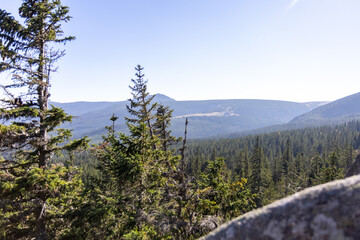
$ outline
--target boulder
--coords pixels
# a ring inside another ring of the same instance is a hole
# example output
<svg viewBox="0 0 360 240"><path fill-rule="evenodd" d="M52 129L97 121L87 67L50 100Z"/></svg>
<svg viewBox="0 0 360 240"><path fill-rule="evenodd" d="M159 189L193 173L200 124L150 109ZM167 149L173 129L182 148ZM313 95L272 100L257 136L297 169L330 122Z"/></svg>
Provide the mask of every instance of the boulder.
<svg viewBox="0 0 360 240"><path fill-rule="evenodd" d="M201 239L206 240L231 240L233 239L260 240L314 239L355 240L360 238L360 177L359 175L306 189L293 195L275 202L262 208L252 211L224 224L206 236Z"/></svg>

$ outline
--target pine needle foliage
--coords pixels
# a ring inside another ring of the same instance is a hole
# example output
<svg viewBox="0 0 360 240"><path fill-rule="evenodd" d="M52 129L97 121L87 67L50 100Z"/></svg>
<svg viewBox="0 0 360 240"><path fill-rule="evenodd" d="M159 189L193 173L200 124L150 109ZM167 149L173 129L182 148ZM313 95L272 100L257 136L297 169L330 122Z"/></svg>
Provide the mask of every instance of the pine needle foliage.
<svg viewBox="0 0 360 240"><path fill-rule="evenodd" d="M147 91L147 81L143 80L142 68L139 64L135 69L137 78L130 87L133 96L127 109L132 117L126 118L129 134L117 133L114 128L117 118L114 114L111 118L112 126L107 127L108 131L102 144L94 147L99 161L98 169L102 176L96 180L85 195L82 203L73 213L73 219L71 230L66 237L77 239L195 239L209 232L226 220L238 214L248 211L255 207L254 196L247 187L245 178L232 182L227 174L229 170L224 166L224 159L220 158L210 163L203 176L191 176L186 172L188 168L186 161L186 139L188 120L185 124L185 134L179 156L175 154L175 145L180 140L173 137L169 129L171 120L172 112L169 108L152 102L153 98Z"/></svg>
<svg viewBox="0 0 360 240"><path fill-rule="evenodd" d="M0 9L0 53L2 60L0 64L0 74L8 73L11 77L11 83L1 86L5 95L0 110L0 149L1 153L0 168L0 237L7 239L43 239L54 238L62 233L66 227L65 214L78 199L78 194L82 186L79 176L80 172L72 166L50 165L49 162L54 154L59 154L63 150L72 151L86 146L89 141L85 138L78 140L70 140L71 130L59 128L61 124L71 121L72 117L66 114L62 109L49 106L51 79L51 74L57 70L55 64L64 54L64 50L54 48L56 44L65 43L75 38L70 36L65 36L60 25L70 20L67 7L62 5L59 0L24 0L18 10L23 23L17 20L4 10Z"/></svg>

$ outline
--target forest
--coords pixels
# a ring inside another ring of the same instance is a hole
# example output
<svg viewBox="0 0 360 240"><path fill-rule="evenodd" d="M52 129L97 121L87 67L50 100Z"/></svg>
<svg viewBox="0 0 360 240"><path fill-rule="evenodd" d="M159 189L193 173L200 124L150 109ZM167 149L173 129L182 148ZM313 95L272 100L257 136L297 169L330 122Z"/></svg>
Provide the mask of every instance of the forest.
<svg viewBox="0 0 360 240"><path fill-rule="evenodd" d="M54 47L73 40L73 36L66 36L60 25L70 20L69 9L57 0L24 0L18 11L23 21L17 20L4 10L0 9L0 48L1 52L0 73L10 73L12 83L1 86L5 94L0 110L0 239L196 239L208 233L230 219L309 187L342 178L353 161L360 147L360 122L354 121L332 126L315 127L234 138L188 140L187 135L191 119L184 120L184 133L182 138L173 137L169 129L173 110L154 101L154 95L150 95L142 66L135 66L135 78L130 80L130 90L132 97L126 107L130 117L126 117L127 132L120 132L115 128L118 117L114 114L110 116L106 134L100 144L90 145L87 137L72 139L71 130L62 128L63 124L71 121L73 117L65 113L63 109L49 105L51 74L57 70L55 63L64 55L64 50Z"/></svg>

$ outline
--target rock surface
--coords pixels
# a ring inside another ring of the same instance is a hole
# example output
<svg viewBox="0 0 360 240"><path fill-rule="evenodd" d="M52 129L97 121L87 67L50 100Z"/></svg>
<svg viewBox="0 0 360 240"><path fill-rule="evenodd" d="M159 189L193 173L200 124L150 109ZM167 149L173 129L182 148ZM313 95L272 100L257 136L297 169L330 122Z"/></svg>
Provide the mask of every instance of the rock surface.
<svg viewBox="0 0 360 240"><path fill-rule="evenodd" d="M356 175L360 174L360 156L359 154L348 170L345 176L345 178Z"/></svg>
<svg viewBox="0 0 360 240"><path fill-rule="evenodd" d="M252 211L224 224L206 236L201 239L206 240L232 240L238 239L255 240L259 239L264 240L282 240L293 239L297 240L310 239L318 240L322 239L337 240L353 240L360 239L360 176L354 176L348 178L310 188L283 199L275 202L260 209Z"/></svg>

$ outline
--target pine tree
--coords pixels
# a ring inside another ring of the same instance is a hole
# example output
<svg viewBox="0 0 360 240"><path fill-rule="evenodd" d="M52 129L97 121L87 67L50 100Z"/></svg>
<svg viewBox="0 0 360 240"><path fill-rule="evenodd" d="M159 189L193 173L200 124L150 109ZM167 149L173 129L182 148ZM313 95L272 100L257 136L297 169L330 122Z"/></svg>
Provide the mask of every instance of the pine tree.
<svg viewBox="0 0 360 240"><path fill-rule="evenodd" d="M153 124L152 122L155 118L153 112L156 108L158 104L156 103L152 103L152 101L155 96L156 95L150 96L147 90L147 80L143 80L145 75L142 72L143 68L138 64L135 68L136 71L135 76L138 78L134 79L130 79L134 86L129 86L131 90L132 98L128 100L130 101L130 105L131 106L127 105L127 109L129 113L134 117L130 118L125 118L128 124L138 124L145 123L149 131L150 137L154 136Z"/></svg>
<svg viewBox="0 0 360 240"><path fill-rule="evenodd" d="M1 100L3 106L0 110L0 119L4 122L0 126L0 149L4 153L0 159L0 230L1 235L6 238L27 238L46 239L54 237L63 231L64 215L70 206L68 204L75 201L78 189L82 186L77 173L72 166L49 165L50 158L62 150L73 150L88 144L85 138L70 142L71 130L57 128L63 123L71 121L72 117L66 114L62 109L48 106L51 74L56 71L55 62L64 55L64 51L54 49L56 43L65 43L74 39L74 37L65 37L60 25L70 20L67 7L62 5L59 0L24 0L18 12L24 23L17 20L4 10L0 10L0 49L2 61L0 63L0 73L10 72L12 83L2 87L7 98Z"/></svg>
<svg viewBox="0 0 360 240"><path fill-rule="evenodd" d="M326 165L325 165L321 168L319 173L315 181L316 184L320 184L332 181L338 179L342 179L344 175L343 170L344 169L339 168L339 157L336 149L335 151L331 152L330 155L327 160Z"/></svg>
<svg viewBox="0 0 360 240"><path fill-rule="evenodd" d="M243 175L240 175L244 178L249 178L250 176L250 163L249 161L248 150L246 146L242 154L243 158L244 165L243 170Z"/></svg>
<svg viewBox="0 0 360 240"><path fill-rule="evenodd" d="M167 210L162 205L166 197L165 188L168 183L169 174L174 170L178 159L168 147L171 139L168 128L171 114L168 110L162 111L162 115L156 115L155 111L157 104L152 102L152 98L147 91L147 81L143 80L142 68L139 64L135 69L137 78L130 87L133 97L127 107L131 117L125 118L130 134L116 133L114 128L117 117L111 116L112 126L108 127L108 134L104 138L104 143L97 147L96 151L99 161L99 168L102 178L95 183L85 203L81 205L74 218L71 234L74 238L91 238L94 234L101 238L105 237L113 239L157 239L168 236L169 232L163 229L166 215L163 211ZM154 127L155 122L160 127Z"/></svg>
<svg viewBox="0 0 360 240"><path fill-rule="evenodd" d="M260 206L260 189L262 181L261 178L261 170L262 154L262 150L260 144L260 140L258 136L256 139L256 143L254 147L253 153L251 161L251 175L249 180L252 192L253 193L258 195L259 200L257 201L257 205Z"/></svg>
<svg viewBox="0 0 360 240"><path fill-rule="evenodd" d="M289 138L286 142L285 148L282 157L282 164L283 176L284 188L285 192L284 193L286 197L290 192L292 181L292 175L294 172L294 166L293 157L291 149L291 143Z"/></svg>
<svg viewBox="0 0 360 240"><path fill-rule="evenodd" d="M156 120L154 123L154 129L155 135L157 135L162 143L161 147L163 151L167 151L169 146L170 146L176 143L181 140L176 138L171 135L171 130L169 130L171 123L171 121L173 110L170 110L169 106L165 107L164 105L160 104L157 108L155 118L156 116Z"/></svg>

